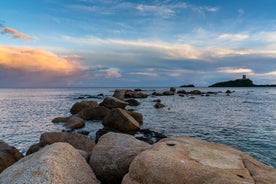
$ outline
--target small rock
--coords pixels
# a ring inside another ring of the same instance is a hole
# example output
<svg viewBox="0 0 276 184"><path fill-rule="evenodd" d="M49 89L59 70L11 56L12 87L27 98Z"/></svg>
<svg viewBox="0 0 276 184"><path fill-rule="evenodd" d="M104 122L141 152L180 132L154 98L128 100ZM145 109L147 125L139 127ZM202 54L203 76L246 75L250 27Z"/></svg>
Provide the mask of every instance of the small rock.
<svg viewBox="0 0 276 184"><path fill-rule="evenodd" d="M66 121L64 125L66 128L75 129L82 128L85 124L84 120L78 117L74 116L72 116L67 122Z"/></svg>
<svg viewBox="0 0 276 184"><path fill-rule="evenodd" d="M158 109L161 108L165 107L165 105L160 102L158 102L153 106Z"/></svg>
<svg viewBox="0 0 276 184"><path fill-rule="evenodd" d="M52 122L55 123L66 122L71 118L69 117L57 117L53 119Z"/></svg>
<svg viewBox="0 0 276 184"><path fill-rule="evenodd" d="M4 142L0 142L0 173L8 167L10 166L22 158L23 158L22 152L21 154L15 147L11 146Z"/></svg>
<svg viewBox="0 0 276 184"><path fill-rule="evenodd" d="M136 101L138 100L132 99L127 99L129 100L125 100L129 105L130 106L136 106L140 105L140 102Z"/></svg>
<svg viewBox="0 0 276 184"><path fill-rule="evenodd" d="M103 100L104 101L100 103L100 106L104 106L108 108L120 108L124 109L128 104L127 102L121 100L114 97L107 97Z"/></svg>

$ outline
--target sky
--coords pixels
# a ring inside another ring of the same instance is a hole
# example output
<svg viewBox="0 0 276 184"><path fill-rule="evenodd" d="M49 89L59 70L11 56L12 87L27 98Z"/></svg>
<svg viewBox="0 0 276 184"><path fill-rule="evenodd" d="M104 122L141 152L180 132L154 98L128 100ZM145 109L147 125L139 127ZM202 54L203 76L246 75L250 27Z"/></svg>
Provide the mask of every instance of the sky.
<svg viewBox="0 0 276 184"><path fill-rule="evenodd" d="M143 1L131 0L15 0L0 1L0 87L115 87L178 86L188 84L193 84L199 87L205 87L217 82L241 78L244 73L256 84L276 84L276 0L147 0Z"/></svg>

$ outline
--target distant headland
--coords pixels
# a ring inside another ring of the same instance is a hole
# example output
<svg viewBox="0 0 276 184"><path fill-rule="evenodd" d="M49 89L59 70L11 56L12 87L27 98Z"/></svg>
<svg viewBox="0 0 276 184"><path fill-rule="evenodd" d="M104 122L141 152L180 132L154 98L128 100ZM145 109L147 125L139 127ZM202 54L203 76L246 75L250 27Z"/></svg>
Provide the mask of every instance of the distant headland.
<svg viewBox="0 0 276 184"><path fill-rule="evenodd" d="M248 78L246 78L246 75L243 75L241 79L232 80L223 82L219 82L211 85L207 87L276 87L276 83L275 85L268 85L270 84L264 85L257 85L253 83L253 81Z"/></svg>

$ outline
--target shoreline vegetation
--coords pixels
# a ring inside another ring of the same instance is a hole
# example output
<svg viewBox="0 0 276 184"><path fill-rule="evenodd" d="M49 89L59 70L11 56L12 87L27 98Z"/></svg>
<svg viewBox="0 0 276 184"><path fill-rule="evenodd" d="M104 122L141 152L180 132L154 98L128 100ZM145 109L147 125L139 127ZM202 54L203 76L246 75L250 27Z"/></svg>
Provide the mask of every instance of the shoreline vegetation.
<svg viewBox="0 0 276 184"><path fill-rule="evenodd" d="M138 98L146 98L150 95L157 97L175 95L183 96L198 95L210 96L220 92L204 92L197 90L187 91L182 89L178 91L173 86L169 90L148 94L141 89L130 90L120 89L115 90L112 96L96 95L103 98L103 102L89 101L84 97L77 98L84 101L75 102L70 110L71 116L53 118L52 123L62 123L66 129L62 132L46 132L41 135L40 141L29 148L25 156L15 148L3 142L0 142L0 183L28 183L32 184L39 183L78 183L91 184L95 183L112 184L147 184L156 183L160 184L175 183L185 183L189 184L198 183L216 184L225 183L237 184L248 183L256 183L271 184L276 183L276 169L262 163L237 149L228 146L187 137L170 137L148 129L142 129L143 121L143 114L127 108L140 105ZM104 127L95 133L95 138L91 139L88 132L77 131L84 126L87 120L98 120ZM152 106L157 109L166 107L160 99L154 99ZM228 95L233 92L228 90L224 93Z"/></svg>

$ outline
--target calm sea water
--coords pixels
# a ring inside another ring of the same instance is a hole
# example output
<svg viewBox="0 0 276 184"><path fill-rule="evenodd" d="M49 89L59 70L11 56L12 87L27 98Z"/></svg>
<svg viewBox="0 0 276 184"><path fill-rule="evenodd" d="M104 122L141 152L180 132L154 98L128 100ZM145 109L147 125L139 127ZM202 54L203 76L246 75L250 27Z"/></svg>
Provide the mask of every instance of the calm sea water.
<svg viewBox="0 0 276 184"><path fill-rule="evenodd" d="M221 91L225 92L228 89L236 91L229 96L224 93L208 96L195 96L195 98L175 96L155 97L149 97L145 99L138 99L142 105L135 107L128 107L136 110L144 115L144 123L143 128L149 128L156 131L161 132L169 136L189 136L218 143L222 143L239 149L249 154L264 163L276 167L276 88L198 88L202 91ZM75 98L84 95L96 95L102 93L105 95L112 95L114 88L58 88L56 89L0 89L0 140L4 141L14 146L24 153L33 144L38 142L41 133L48 131L61 131L65 128L60 124L56 124L50 123L52 119L59 116L66 116L70 115L69 111L72 105L80 100ZM102 127L101 122L97 121L88 121L83 129L95 132ZM154 109L152 100L160 98L162 102L167 106L162 109ZM154 89L159 92L163 91L167 88L144 88L146 93L151 94ZM88 99L100 102L103 99ZM189 89L185 88L188 92L194 88Z"/></svg>

